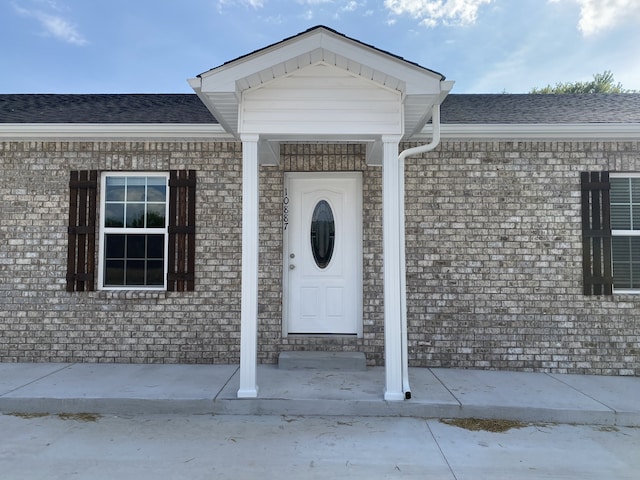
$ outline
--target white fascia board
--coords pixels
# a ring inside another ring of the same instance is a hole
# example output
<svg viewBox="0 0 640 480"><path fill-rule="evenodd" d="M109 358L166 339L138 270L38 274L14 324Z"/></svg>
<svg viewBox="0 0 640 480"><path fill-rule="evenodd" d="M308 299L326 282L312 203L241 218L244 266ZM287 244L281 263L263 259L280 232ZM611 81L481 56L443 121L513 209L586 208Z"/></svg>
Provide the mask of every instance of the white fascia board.
<svg viewBox="0 0 640 480"><path fill-rule="evenodd" d="M401 79L406 89L404 93L409 94L440 94L441 75L386 53L364 45L352 40L328 35L322 38L322 47L388 75Z"/></svg>
<svg viewBox="0 0 640 480"><path fill-rule="evenodd" d="M448 124L442 123L441 128L441 138L446 139L515 139L559 140L564 139L591 140L605 139L618 140L640 140L640 124L634 123L579 124ZM419 135L415 135L411 140L432 136L432 125L427 125Z"/></svg>
<svg viewBox="0 0 640 480"><path fill-rule="evenodd" d="M129 139L133 138L140 139L160 139L165 140L202 139L206 140L217 139L229 139L234 138L225 132L219 124L92 124L39 123L35 124L21 123L19 124L0 124L0 138L32 139L45 138L72 138L89 139L102 138Z"/></svg>
<svg viewBox="0 0 640 480"><path fill-rule="evenodd" d="M289 44L278 44L266 49L223 65L200 75L201 80L201 87L204 92L214 91L221 92L236 92L236 80L247 77L281 63L285 60L299 56L310 52L319 47L319 42L309 38L305 38Z"/></svg>

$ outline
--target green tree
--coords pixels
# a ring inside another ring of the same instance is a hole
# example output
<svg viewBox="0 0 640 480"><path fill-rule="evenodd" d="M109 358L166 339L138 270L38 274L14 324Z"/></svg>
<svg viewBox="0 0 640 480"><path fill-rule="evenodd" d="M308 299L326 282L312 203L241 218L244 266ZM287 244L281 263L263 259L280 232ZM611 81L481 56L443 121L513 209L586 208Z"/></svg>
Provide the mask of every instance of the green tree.
<svg viewBox="0 0 640 480"><path fill-rule="evenodd" d="M616 83L610 70L605 72L593 75L593 80L589 81L578 81L574 82L558 83L554 86L548 85L542 88L534 88L528 93L535 94L580 94L603 93L637 93L633 90L625 89L620 82Z"/></svg>

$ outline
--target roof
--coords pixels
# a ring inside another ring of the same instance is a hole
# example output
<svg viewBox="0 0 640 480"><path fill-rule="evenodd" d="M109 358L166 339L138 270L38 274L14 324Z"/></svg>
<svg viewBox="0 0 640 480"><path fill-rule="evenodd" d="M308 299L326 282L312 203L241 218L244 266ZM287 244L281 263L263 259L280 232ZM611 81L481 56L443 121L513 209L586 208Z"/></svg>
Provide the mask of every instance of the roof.
<svg viewBox="0 0 640 480"><path fill-rule="evenodd" d="M605 123L640 123L640 94L457 94L449 94L441 106L441 123L446 124L561 124L569 123L580 124Z"/></svg>
<svg viewBox="0 0 640 480"><path fill-rule="evenodd" d="M217 124L216 120L195 94L0 94L0 123L65 123L116 124L123 123L170 124ZM449 94L441 106L441 120L443 124L514 124L585 123L640 123L640 94L591 94L575 95L553 94Z"/></svg>
<svg viewBox="0 0 640 480"><path fill-rule="evenodd" d="M139 123L178 124L209 124L218 122L195 94L26 94L4 95L0 94L0 123L86 123L109 124Z"/></svg>

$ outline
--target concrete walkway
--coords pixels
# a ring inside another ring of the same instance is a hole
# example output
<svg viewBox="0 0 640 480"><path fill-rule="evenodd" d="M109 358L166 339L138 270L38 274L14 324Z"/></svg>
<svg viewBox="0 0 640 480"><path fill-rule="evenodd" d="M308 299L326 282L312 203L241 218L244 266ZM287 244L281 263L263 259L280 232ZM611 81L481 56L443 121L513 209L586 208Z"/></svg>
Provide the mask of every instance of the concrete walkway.
<svg viewBox="0 0 640 480"><path fill-rule="evenodd" d="M410 368L412 399L399 402L387 402L383 399L384 369L380 367L357 371L304 369L284 370L272 365L259 365L258 370L259 396L254 399L236 399L239 382L237 365L161 365L6 363L0 365L0 413L77 413L84 412L120 415L149 414L192 414L341 416L393 416L435 418L490 418L535 422L627 426L640 426L640 377L615 377L515 372Z"/></svg>

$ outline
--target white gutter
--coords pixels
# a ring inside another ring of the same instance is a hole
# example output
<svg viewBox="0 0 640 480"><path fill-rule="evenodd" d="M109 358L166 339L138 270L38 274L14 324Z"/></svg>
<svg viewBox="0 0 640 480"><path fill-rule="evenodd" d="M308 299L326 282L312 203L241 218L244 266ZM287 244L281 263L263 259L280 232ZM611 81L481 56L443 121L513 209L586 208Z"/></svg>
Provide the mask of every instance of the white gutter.
<svg viewBox="0 0 640 480"><path fill-rule="evenodd" d="M112 124L96 123L79 123L75 124L63 123L15 123L13 124L0 124L0 138L33 139L51 138L68 139L166 139L199 139L210 140L216 138L233 138L225 132L219 124L210 123L200 124L176 124L116 123Z"/></svg>
<svg viewBox="0 0 640 480"><path fill-rule="evenodd" d="M403 391L406 399L411 399L411 390L409 382L408 369L408 330L407 326L406 287L406 266L405 231L405 160L407 157L420 154L434 150L440 142L440 103L432 106L432 139L430 143L423 145L403 150L398 156L399 182L399 195L400 243L400 286L401 292L400 296L401 306L401 341L402 373Z"/></svg>
<svg viewBox="0 0 640 480"><path fill-rule="evenodd" d="M572 123L550 124L446 124L441 126L441 138L461 140L466 139L528 140L540 140L544 141L557 140L584 140L593 142L607 140L626 140L637 141L640 136L640 123ZM420 134L414 135L411 139L427 138L432 134L433 125L426 125Z"/></svg>

